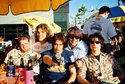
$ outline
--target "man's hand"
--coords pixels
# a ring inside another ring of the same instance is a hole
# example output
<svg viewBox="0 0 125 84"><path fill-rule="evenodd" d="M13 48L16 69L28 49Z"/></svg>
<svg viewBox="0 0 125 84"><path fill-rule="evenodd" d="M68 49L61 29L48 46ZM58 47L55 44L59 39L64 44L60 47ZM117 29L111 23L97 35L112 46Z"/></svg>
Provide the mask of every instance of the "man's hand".
<svg viewBox="0 0 125 84"><path fill-rule="evenodd" d="M82 65L83 64L81 60L77 60L75 64L77 68L80 68Z"/></svg>

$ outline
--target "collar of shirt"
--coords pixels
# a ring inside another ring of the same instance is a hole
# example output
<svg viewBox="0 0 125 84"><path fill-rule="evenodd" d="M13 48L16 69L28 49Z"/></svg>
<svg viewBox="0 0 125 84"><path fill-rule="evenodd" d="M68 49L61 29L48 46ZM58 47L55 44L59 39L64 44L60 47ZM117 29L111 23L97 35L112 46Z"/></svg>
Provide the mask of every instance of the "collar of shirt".
<svg viewBox="0 0 125 84"><path fill-rule="evenodd" d="M81 46L83 42L84 41L79 41L77 45L73 48L73 50L76 49L81 49L82 46ZM67 48L71 50L72 50L68 42Z"/></svg>
<svg viewBox="0 0 125 84"><path fill-rule="evenodd" d="M26 55L30 55L34 52L31 50L30 50L27 52L26 53L24 56ZM22 56L21 52L22 51L18 50L18 54L21 56Z"/></svg>

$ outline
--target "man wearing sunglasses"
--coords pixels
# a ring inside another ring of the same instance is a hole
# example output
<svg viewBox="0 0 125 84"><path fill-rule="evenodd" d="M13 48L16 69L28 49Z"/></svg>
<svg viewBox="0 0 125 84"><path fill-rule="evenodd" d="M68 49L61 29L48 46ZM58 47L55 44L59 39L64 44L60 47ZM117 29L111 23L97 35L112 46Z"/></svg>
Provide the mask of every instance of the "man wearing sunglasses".
<svg viewBox="0 0 125 84"><path fill-rule="evenodd" d="M82 42L83 35L82 30L78 28L76 26L69 28L67 31L67 35L68 43L66 49L66 50L71 51L74 53L74 59L75 61L82 58L82 57L86 56L86 55L88 52L88 48L87 44L83 41Z"/></svg>
<svg viewBox="0 0 125 84"><path fill-rule="evenodd" d="M118 83L124 81L125 77L125 73L121 68L114 58L114 57L109 54L101 52L102 45L104 40L102 36L100 34L96 33L89 36L90 41L89 42L90 51L88 55L83 59L81 60L82 64L79 68L77 74L78 82L79 80L80 84L120 84ZM119 83L121 84L125 84L125 82L123 83Z"/></svg>

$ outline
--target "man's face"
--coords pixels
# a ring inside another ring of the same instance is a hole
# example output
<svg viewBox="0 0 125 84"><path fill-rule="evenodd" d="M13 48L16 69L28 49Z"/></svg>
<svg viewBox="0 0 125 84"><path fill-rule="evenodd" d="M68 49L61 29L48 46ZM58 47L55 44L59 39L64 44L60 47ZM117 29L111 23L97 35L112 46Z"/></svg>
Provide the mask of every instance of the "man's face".
<svg viewBox="0 0 125 84"><path fill-rule="evenodd" d="M118 38L118 43L121 43L122 41L122 37L120 35Z"/></svg>
<svg viewBox="0 0 125 84"><path fill-rule="evenodd" d="M100 42L98 38L92 38L91 40L92 42L90 44L91 51L100 51L101 49L101 40Z"/></svg>
<svg viewBox="0 0 125 84"><path fill-rule="evenodd" d="M30 47L30 41L29 43L28 39L24 39L20 41L20 48L22 52L26 52L29 51Z"/></svg>
<svg viewBox="0 0 125 84"><path fill-rule="evenodd" d="M109 12L105 12L105 18L109 18L108 17L110 13Z"/></svg>
<svg viewBox="0 0 125 84"><path fill-rule="evenodd" d="M70 47L73 48L77 45L80 40L80 38L76 36L70 36L69 39Z"/></svg>
<svg viewBox="0 0 125 84"><path fill-rule="evenodd" d="M56 41L54 45L54 52L57 53L62 53L64 45L63 44L61 40L56 40Z"/></svg>

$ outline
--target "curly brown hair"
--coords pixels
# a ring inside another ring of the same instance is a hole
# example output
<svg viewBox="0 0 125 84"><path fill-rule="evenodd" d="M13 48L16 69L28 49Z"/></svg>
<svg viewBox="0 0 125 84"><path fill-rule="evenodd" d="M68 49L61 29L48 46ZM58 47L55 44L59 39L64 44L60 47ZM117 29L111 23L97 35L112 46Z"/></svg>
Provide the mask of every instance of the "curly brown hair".
<svg viewBox="0 0 125 84"><path fill-rule="evenodd" d="M46 24L40 24L36 27L35 38L37 39L35 39L37 43L39 41L37 35L38 29L40 28L46 32L47 34L47 39L46 37L47 41L49 37L50 38L52 35L51 31L48 25Z"/></svg>

